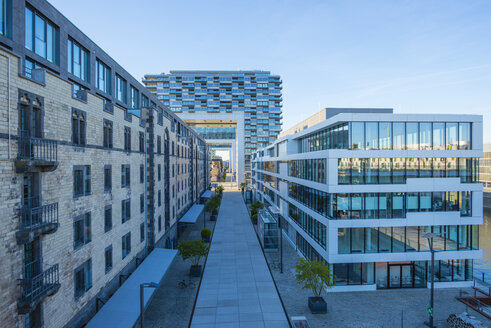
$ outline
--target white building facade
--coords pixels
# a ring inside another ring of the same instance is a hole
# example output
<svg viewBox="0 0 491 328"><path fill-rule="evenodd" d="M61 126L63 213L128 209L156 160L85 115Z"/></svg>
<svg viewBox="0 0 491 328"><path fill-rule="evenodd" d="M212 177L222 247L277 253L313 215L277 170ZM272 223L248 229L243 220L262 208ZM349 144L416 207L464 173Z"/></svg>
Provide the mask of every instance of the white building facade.
<svg viewBox="0 0 491 328"><path fill-rule="evenodd" d="M478 239L479 225L483 223L483 188L478 178L479 158L483 155L482 134L482 117L473 115L394 114L388 109L333 109L332 113L327 109L317 124L305 124L303 130L297 130L253 154L252 181L257 199L279 209L284 234L304 257L328 262L337 278L335 291L369 290L395 288L429 287L431 258L428 240L423 236L429 232L437 234L433 241L435 251L435 281L437 287L470 286L473 272L473 260L482 257Z"/></svg>

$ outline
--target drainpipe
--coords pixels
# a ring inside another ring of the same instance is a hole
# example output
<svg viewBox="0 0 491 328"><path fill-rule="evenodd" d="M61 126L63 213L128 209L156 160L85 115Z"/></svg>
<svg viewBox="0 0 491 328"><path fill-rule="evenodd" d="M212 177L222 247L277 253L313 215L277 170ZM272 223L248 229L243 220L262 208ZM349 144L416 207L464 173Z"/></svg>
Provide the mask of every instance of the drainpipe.
<svg viewBox="0 0 491 328"><path fill-rule="evenodd" d="M147 179L148 181L147 174L147 147L148 149L147 143L148 137L147 128L145 128L145 143L144 168L144 184L145 192L144 190L145 210L145 254L147 257L148 253L148 204L147 191L148 193L147 186Z"/></svg>
<svg viewBox="0 0 491 328"><path fill-rule="evenodd" d="M11 160L11 106L10 101L11 103L10 87L11 82L10 61L10 57L6 55L2 54L0 54L0 56L6 58L7 62L7 99L8 117L7 115L8 123L8 157L6 158L0 158L1 161L7 161Z"/></svg>

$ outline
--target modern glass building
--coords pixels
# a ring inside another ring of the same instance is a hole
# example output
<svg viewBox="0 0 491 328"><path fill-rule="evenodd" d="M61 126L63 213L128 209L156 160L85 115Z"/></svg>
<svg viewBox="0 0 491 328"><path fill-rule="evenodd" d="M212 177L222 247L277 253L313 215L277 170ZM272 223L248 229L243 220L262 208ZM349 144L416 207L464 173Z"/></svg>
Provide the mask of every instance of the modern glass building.
<svg viewBox="0 0 491 328"><path fill-rule="evenodd" d="M439 287L470 286L473 272L473 260L481 257L483 252L479 249L478 230L483 221L483 187L479 180L479 158L483 156L482 131L482 117L473 115L429 115L393 114L391 109L326 109L291 129L271 145L256 152L252 161L252 181L257 199L273 207L274 212L279 212L284 234L303 256L328 262L337 278L335 291L427 287L429 279L430 250L425 234L429 232L437 234L433 241L436 252L435 279Z"/></svg>
<svg viewBox="0 0 491 328"><path fill-rule="evenodd" d="M483 147L483 158L480 159L480 169L479 173L480 177L480 180L483 185L484 197L484 207L489 209L491 206L491 143L486 143Z"/></svg>
<svg viewBox="0 0 491 328"><path fill-rule="evenodd" d="M158 98L182 119L196 130L202 137L206 139L211 149L229 149L232 173L236 174L238 183L245 182L250 182L250 162L251 154L259 148L265 147L276 139L281 130L282 96L281 92L282 82L278 75L272 75L267 71L172 71L168 74L146 75L143 82L150 92L154 93Z"/></svg>

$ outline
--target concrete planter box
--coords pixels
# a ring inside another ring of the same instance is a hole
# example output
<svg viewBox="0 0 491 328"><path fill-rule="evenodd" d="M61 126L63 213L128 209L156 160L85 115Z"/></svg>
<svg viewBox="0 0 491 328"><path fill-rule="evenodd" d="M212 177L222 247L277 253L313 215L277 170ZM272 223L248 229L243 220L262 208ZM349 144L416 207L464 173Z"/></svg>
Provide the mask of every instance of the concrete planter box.
<svg viewBox="0 0 491 328"><path fill-rule="evenodd" d="M192 265L190 268L190 276L193 277L200 277L201 275L202 270L202 266L200 265Z"/></svg>
<svg viewBox="0 0 491 328"><path fill-rule="evenodd" d="M217 217L217 215L215 214L211 214L210 219L210 221L216 221Z"/></svg>
<svg viewBox="0 0 491 328"><path fill-rule="evenodd" d="M202 237L203 242L208 243L210 242L210 237Z"/></svg>
<svg viewBox="0 0 491 328"><path fill-rule="evenodd" d="M308 300L308 305L310 310L312 314L323 314L327 313L327 304L323 298L321 297L309 297Z"/></svg>

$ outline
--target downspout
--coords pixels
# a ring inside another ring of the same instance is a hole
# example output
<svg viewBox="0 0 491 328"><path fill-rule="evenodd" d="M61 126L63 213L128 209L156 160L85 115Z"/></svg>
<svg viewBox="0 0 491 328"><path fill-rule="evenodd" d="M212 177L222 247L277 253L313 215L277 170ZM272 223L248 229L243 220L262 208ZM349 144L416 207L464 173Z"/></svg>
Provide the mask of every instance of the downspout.
<svg viewBox="0 0 491 328"><path fill-rule="evenodd" d="M149 255L148 254L148 211L147 184L148 177L147 172L147 147L148 149L147 141L148 139L147 128L145 128L145 150L144 171L145 176L144 180L144 184L145 192L144 190L145 208L145 256Z"/></svg>
<svg viewBox="0 0 491 328"><path fill-rule="evenodd" d="M11 160L11 106L10 101L11 103L10 88L11 84L10 67L10 57L0 53L0 57L1 56L7 59L7 99L8 117L7 115L8 123L8 158L0 158L1 161L7 161Z"/></svg>

